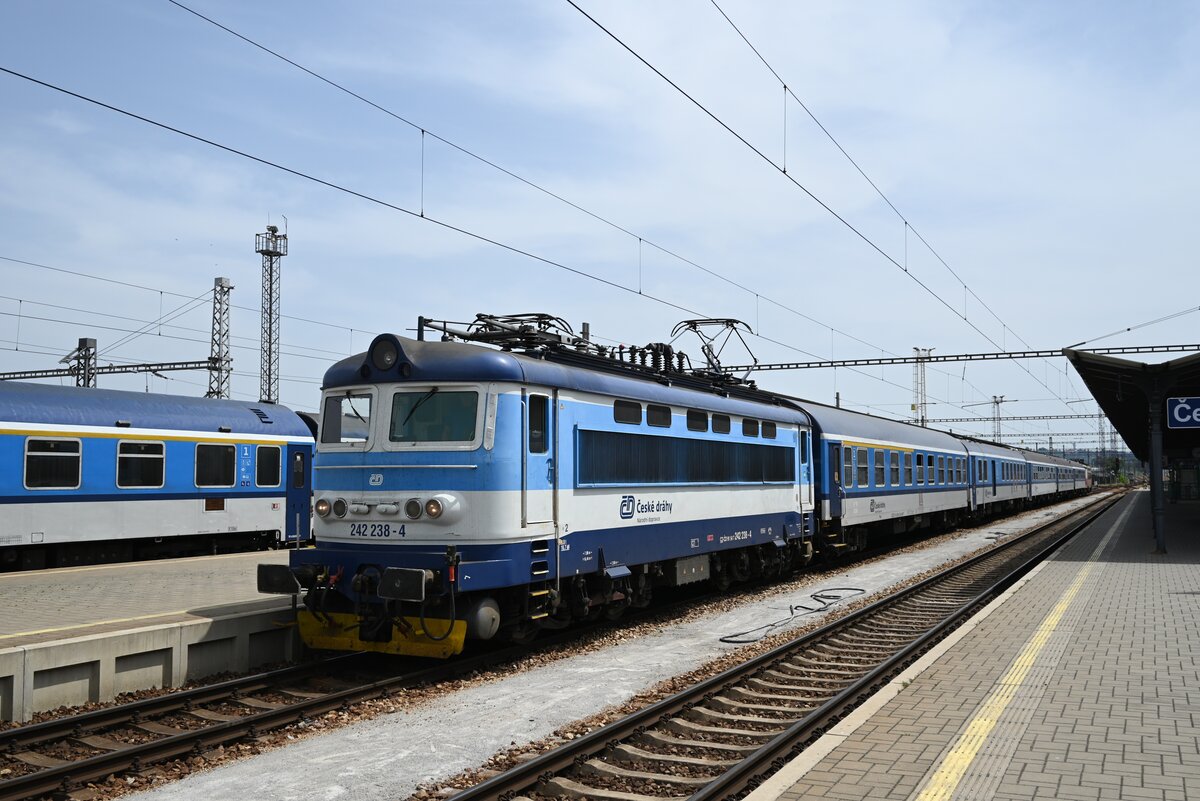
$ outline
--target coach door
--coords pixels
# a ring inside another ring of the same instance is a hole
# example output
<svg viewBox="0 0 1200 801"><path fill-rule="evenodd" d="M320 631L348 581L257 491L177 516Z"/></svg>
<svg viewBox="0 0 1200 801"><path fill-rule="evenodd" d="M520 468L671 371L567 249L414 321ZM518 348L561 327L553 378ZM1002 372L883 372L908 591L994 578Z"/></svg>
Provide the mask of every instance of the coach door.
<svg viewBox="0 0 1200 801"><path fill-rule="evenodd" d="M309 467L312 446L291 444L287 448L286 500L287 516L285 527L285 536L286 540L305 541L311 539L311 475Z"/></svg>
<svg viewBox="0 0 1200 801"><path fill-rule="evenodd" d="M556 425L557 421L556 402L557 394L555 390L523 389L524 431L522 498L522 518L524 526L534 526L538 524L554 524L557 516L557 499L558 477Z"/></svg>
<svg viewBox="0 0 1200 801"><path fill-rule="evenodd" d="M841 517L843 512L842 506L845 493L842 482L843 478L842 451L840 442L827 442L827 462L829 466L828 475L828 513L830 519L837 519Z"/></svg>

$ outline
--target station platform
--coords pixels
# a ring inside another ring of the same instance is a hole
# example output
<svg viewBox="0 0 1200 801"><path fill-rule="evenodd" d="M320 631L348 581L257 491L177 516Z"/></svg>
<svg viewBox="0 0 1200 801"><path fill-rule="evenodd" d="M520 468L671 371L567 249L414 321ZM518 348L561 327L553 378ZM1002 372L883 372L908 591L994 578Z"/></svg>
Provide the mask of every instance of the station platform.
<svg viewBox="0 0 1200 801"><path fill-rule="evenodd" d="M747 797L751 801L797 801L801 799L884 799L925 801L959 799L1106 799L1174 801L1200 796L1200 504L1176 504L1167 508L1167 554L1155 554L1148 491L1131 493L1053 557L1042 564Z"/></svg>
<svg viewBox="0 0 1200 801"><path fill-rule="evenodd" d="M288 562L287 551L267 551L0 574L0 720L27 721L35 712L111 699L122 692L181 685L191 679L226 671L246 671L263 664L291 659L299 647L290 624L290 599L257 593L256 564Z"/></svg>

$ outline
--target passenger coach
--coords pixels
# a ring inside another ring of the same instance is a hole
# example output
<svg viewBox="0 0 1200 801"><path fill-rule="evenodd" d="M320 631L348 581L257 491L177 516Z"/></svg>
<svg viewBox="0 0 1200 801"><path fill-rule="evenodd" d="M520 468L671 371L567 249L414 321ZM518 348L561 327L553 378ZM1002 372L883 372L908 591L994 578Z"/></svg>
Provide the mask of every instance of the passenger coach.
<svg viewBox="0 0 1200 801"><path fill-rule="evenodd" d="M310 464L313 442L310 429L290 410L279 405L25 383L0 381L0 569L25 569L292 543L310 538Z"/></svg>

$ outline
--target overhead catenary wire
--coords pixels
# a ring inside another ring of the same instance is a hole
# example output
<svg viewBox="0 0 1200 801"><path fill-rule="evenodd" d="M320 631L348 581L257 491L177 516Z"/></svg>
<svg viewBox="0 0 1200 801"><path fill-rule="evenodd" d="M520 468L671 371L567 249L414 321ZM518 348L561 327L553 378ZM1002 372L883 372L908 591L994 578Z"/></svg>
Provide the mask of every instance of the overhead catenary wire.
<svg viewBox="0 0 1200 801"><path fill-rule="evenodd" d="M647 246L745 292L824 329L828 329L874 350L883 350L892 355L897 355L859 337L834 327L788 304L765 295L736 280L732 279L647 238L620 224L534 181L527 178L468 148L438 134L427 127L404 116L260 42L176 0L168 0L171 4L335 89L408 126L421 135L421 202L418 215L424 217L424 182L425 138L429 137L459 152L620 232L638 240L639 266L640 272L643 246ZM962 381L982 396L987 394L963 377ZM936 368L929 368L936 372L950 374Z"/></svg>
<svg viewBox="0 0 1200 801"><path fill-rule="evenodd" d="M1004 350L1003 346L937 293L911 271L845 218L787 171L783 167L659 69L622 39L587 12L573 0L565 0L573 8L646 67L657 75L704 114L809 197L877 253L904 273L930 296L999 350ZM1019 367L1050 392L1057 395L1052 388L1023 365L1017 363Z"/></svg>
<svg viewBox="0 0 1200 801"><path fill-rule="evenodd" d="M617 290L644 298L692 316L708 316L703 313L662 297L635 289L555 260L461 227L427 214L423 215L405 207L341 185L336 183L215 141L36 78L0 65L0 72L5 73L51 90L206 145L334 190L430 223L442 228L601 284ZM774 341L797 352L814 355L797 347ZM934 399L959 409L958 405L941 398ZM869 373L855 371L875 380L883 380Z"/></svg>

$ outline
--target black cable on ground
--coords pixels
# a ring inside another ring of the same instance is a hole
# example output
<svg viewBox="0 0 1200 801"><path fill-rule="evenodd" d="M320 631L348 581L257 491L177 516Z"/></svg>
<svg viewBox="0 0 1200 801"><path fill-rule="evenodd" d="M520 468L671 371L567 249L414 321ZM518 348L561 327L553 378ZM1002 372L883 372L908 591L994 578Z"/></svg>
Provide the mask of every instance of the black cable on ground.
<svg viewBox="0 0 1200 801"><path fill-rule="evenodd" d="M866 594L864 588L835 587L818 590L810 594L810 598L820 606L807 606L803 604L790 605L788 617L746 631L719 637L720 642L732 644L750 644L758 642L774 633L774 630L785 627L797 618L825 612L841 601Z"/></svg>

